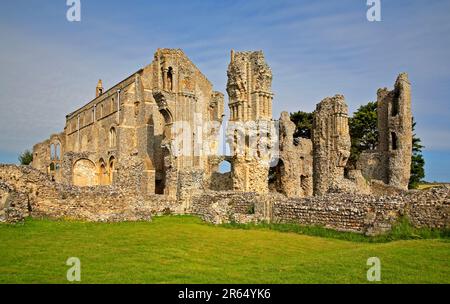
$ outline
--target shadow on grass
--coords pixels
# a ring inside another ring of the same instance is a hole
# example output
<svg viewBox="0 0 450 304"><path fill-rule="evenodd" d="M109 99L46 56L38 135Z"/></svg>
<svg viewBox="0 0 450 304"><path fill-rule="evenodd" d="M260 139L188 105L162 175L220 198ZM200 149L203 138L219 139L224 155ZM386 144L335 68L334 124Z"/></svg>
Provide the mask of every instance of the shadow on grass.
<svg viewBox="0 0 450 304"><path fill-rule="evenodd" d="M279 224L273 223L244 224L232 223L218 225L221 227L232 229L240 229L249 230L253 229L262 230L270 230L282 232L296 233L304 235L328 238L357 242L374 243L384 243L401 240L428 239L437 239L445 241L450 241L450 229L440 229L418 228L413 227L406 217L402 217L393 226L392 230L385 234L374 236L367 236L362 234L350 232L342 232L318 226L304 226L292 223Z"/></svg>

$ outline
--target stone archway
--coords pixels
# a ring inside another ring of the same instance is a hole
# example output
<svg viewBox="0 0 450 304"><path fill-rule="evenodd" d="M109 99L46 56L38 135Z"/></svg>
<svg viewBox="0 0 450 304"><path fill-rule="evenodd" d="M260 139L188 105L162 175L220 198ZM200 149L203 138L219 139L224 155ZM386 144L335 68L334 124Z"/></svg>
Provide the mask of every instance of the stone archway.
<svg viewBox="0 0 450 304"><path fill-rule="evenodd" d="M284 163L282 159L278 159L278 160L277 164L269 169L269 180L268 178L269 185L269 189L274 192L284 193L283 181L283 177L285 173L285 167Z"/></svg>
<svg viewBox="0 0 450 304"><path fill-rule="evenodd" d="M214 165L213 172L211 172L209 187L211 190L218 191L228 191L233 190L232 169L232 163L231 159L227 158L219 158L220 162L216 165Z"/></svg>
<svg viewBox="0 0 450 304"><path fill-rule="evenodd" d="M162 117L163 125L164 125L162 135L159 141L161 145L157 148L161 148L162 153L159 154L159 159L155 159L156 166L155 179L155 194L163 194L171 196L175 196L177 191L177 170L173 155L172 154L172 143L173 137L172 132L173 120L173 116L169 106L169 102L173 97L172 95L161 91L153 91L153 96L158 106L158 111Z"/></svg>
<svg viewBox="0 0 450 304"><path fill-rule="evenodd" d="M74 163L73 168L73 185L82 187L89 186L94 186L98 184L98 181L96 171L96 167L94 163L88 159L79 159Z"/></svg>
<svg viewBox="0 0 450 304"><path fill-rule="evenodd" d="M114 156L111 156L109 160L109 184L113 184L114 180L115 168L115 160Z"/></svg>
<svg viewBox="0 0 450 304"><path fill-rule="evenodd" d="M98 165L98 184L101 185L108 185L109 183L109 174L108 174L106 165L103 159L100 159Z"/></svg>

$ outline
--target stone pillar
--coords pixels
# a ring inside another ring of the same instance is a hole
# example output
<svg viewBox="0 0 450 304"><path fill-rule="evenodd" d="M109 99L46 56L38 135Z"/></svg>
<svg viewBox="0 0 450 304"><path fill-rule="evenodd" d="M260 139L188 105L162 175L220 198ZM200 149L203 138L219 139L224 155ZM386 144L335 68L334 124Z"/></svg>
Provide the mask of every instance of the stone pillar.
<svg viewBox="0 0 450 304"><path fill-rule="evenodd" d="M246 122L254 121L254 122L270 120L269 113L270 105L266 95L271 94L272 73L265 60L262 51L256 52L233 52L233 59L229 65L228 70L228 78L227 89L230 107L236 107L235 115L232 115L232 120ZM233 164L233 181L234 189L238 191L267 192L268 188L269 154L267 156L266 150L258 148L263 144L258 142L255 147L249 147L250 142L254 140L260 141L260 138L249 138L253 135L248 132L258 134L257 130L246 130L244 136L250 139L237 143L233 142L233 146L231 149L233 152L232 160ZM244 151L244 155L238 155L237 151ZM261 149L257 151L253 151L252 149ZM251 110L248 105L252 106Z"/></svg>
<svg viewBox="0 0 450 304"><path fill-rule="evenodd" d="M339 187L344 178L344 169L350 155L351 142L349 133L348 122L348 108L342 95L337 95L331 98L326 98L317 105L314 115L312 136L313 146L313 169L314 195L322 195L328 192L332 186Z"/></svg>

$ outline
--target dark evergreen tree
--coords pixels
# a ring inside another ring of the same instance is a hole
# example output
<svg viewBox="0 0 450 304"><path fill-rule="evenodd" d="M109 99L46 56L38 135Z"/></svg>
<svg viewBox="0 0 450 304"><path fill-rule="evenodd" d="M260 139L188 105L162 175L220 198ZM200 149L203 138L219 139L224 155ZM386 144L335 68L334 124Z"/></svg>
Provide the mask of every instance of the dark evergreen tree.
<svg viewBox="0 0 450 304"><path fill-rule="evenodd" d="M25 150L18 158L21 165L30 165L33 160L33 155L29 150Z"/></svg>
<svg viewBox="0 0 450 304"><path fill-rule="evenodd" d="M290 114L291 121L293 121L294 122L296 126L296 130L294 134L294 137L311 138L311 133L313 121L313 114L307 112L299 111Z"/></svg>
<svg viewBox="0 0 450 304"><path fill-rule="evenodd" d="M425 177L425 171L424 169L425 165L425 161L422 154L422 150L424 147L421 142L421 140L414 132L413 137L413 146L412 150L413 152L411 166L411 175L409 183L409 189L413 189L417 188L420 182L422 182ZM416 123L413 118L413 132L415 131Z"/></svg>

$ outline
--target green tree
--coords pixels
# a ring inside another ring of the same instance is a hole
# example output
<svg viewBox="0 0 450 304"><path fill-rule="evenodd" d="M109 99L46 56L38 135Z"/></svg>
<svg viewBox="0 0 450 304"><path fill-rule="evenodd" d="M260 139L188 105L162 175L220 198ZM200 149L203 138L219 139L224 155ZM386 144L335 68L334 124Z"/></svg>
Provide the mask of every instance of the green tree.
<svg viewBox="0 0 450 304"><path fill-rule="evenodd" d="M413 145L412 152L413 152L411 164L411 175L409 183L409 189L416 189L421 181L422 182L425 176L425 171L424 169L425 165L425 161L422 154L422 150L424 147L421 142L421 140L414 132L413 139ZM416 126L416 123L413 118L413 133Z"/></svg>
<svg viewBox="0 0 450 304"><path fill-rule="evenodd" d="M351 139L351 153L349 161L349 165L354 167L361 152L365 150L373 150L376 148L378 139L377 118L377 102L370 102L367 104L359 107L359 108L349 120L349 128Z"/></svg>
<svg viewBox="0 0 450 304"><path fill-rule="evenodd" d="M291 121L293 121L294 122L296 126L296 130L294 134L294 137L311 138L311 133L313 121L313 113L303 112L304 111L299 111L290 114Z"/></svg>
<svg viewBox="0 0 450 304"><path fill-rule="evenodd" d="M30 165L33 160L33 155L29 150L25 150L19 157L18 159L19 159L21 165Z"/></svg>

